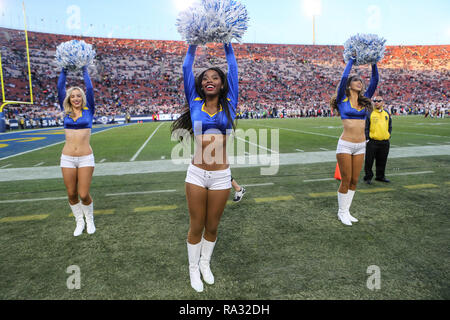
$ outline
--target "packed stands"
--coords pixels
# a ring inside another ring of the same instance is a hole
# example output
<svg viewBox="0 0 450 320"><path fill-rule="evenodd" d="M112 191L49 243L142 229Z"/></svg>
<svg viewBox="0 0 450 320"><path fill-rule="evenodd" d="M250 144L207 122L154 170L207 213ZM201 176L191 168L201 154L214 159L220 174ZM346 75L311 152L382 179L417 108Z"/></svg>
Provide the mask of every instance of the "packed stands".
<svg viewBox="0 0 450 320"><path fill-rule="evenodd" d="M34 106L8 106L5 111L8 119L23 114L32 119L45 116L60 117L56 88L59 72L54 59L56 48L60 43L74 39L82 39L93 45L97 52L96 63L89 70L94 84L97 116L138 115L150 115L156 113L172 114L181 112L185 105L182 77L182 65L188 44L178 41L134 40L102 38L84 38L61 35L28 32L30 50L34 100ZM329 101L336 89L345 66L342 46L251 44L233 44L239 67L240 88L239 112L246 117L253 117L285 115L289 117L312 116L330 116ZM379 66L381 79L378 92L395 112L423 113L427 107L439 108L449 108L450 76L450 45L436 46L402 46L388 47L387 54ZM0 28L0 46L5 84L5 95L8 100L29 101L29 96L24 31ZM210 66L217 65L226 70L226 62L223 47L218 44L211 44L198 49L195 67L195 73ZM360 73L368 84L370 74L370 66L354 67L353 72ZM68 76L68 86L82 85L81 72Z"/></svg>

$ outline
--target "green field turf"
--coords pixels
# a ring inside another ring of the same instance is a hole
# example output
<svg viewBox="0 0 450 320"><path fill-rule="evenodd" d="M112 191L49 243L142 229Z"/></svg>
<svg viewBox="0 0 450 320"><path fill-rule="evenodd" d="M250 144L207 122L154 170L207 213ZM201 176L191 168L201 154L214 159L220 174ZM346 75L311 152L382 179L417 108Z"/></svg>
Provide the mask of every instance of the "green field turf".
<svg viewBox="0 0 450 320"><path fill-rule="evenodd" d="M284 300L325 299L450 299L449 211L450 177L450 155L388 159L387 176L393 182L388 185L375 181L373 185L359 184L351 211L361 221L348 228L336 219L338 181L320 180L333 177L336 162L283 165L275 176L262 176L259 168L232 168L233 176L243 185L268 184L246 188L248 192L239 204L230 203L225 210L219 229L219 236L212 260L212 269L216 279L215 286L205 285L205 291L199 295L190 287L187 261L186 238L189 220L184 191L185 171L134 175L130 174L94 177L91 189L95 208L96 234L73 238L75 223L69 208L62 179L48 179L0 182L0 299L200 299L255 299ZM169 159L176 142L170 141L169 123L152 123L118 128L93 135L91 141L97 162L129 162L153 132L161 126L134 162ZM239 120L238 126L241 130L280 128L280 153L334 151L343 128L339 119L286 119L282 120ZM412 116L394 118L392 143L395 147L450 145L450 119L427 119ZM30 167L45 160L45 166L57 166L63 144L0 161L0 165L13 164L7 169ZM66 283L70 275L65 271L74 264L81 269L81 289L69 290ZM368 267L378 266L381 273L381 289L368 290ZM114 195L120 193L133 193L154 191L158 193Z"/></svg>

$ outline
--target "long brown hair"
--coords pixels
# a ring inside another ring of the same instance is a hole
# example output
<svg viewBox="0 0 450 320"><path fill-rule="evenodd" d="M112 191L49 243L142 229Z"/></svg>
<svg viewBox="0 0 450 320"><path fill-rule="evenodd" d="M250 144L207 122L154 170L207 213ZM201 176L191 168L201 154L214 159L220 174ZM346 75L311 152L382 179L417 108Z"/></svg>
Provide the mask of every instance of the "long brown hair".
<svg viewBox="0 0 450 320"><path fill-rule="evenodd" d="M223 87L220 91L219 96L219 104L222 105L223 109L228 120L228 124L232 123L233 130L235 130L235 124L232 119L229 107L229 103L227 98L229 89L227 78L225 73L219 68L214 67L205 70L196 78L195 85L196 91L202 100L206 100L206 96L203 91L201 83L206 72L210 70L216 71L219 75L222 81ZM171 133L179 129L183 129L189 131L192 138L193 132L193 127L190 112L190 107L187 103L181 116L175 121L173 123L171 127ZM181 141L183 140L183 136L176 137Z"/></svg>
<svg viewBox="0 0 450 320"><path fill-rule="evenodd" d="M346 88L345 93L346 97L350 98L350 86L351 82L355 80L355 79L360 81L363 85L361 90L358 95L358 105L361 106L366 109L367 113L373 111L373 104L371 100L371 99L366 97L363 92L365 92L365 87L364 83L360 77L356 75L353 76L349 77L346 84ZM332 97L330 101L330 106L335 113L339 115L338 103L337 98L337 93L339 86L338 86L336 90L336 92Z"/></svg>

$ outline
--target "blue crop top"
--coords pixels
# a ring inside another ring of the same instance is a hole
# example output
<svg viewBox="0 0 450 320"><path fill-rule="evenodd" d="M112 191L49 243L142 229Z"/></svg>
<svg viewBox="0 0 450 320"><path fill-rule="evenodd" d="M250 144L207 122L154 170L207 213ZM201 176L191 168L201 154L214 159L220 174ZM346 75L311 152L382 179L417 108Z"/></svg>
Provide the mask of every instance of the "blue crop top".
<svg viewBox="0 0 450 320"><path fill-rule="evenodd" d="M356 119L365 120L367 115L365 108L359 109L352 106L349 98L345 96L345 94L348 77L354 62L354 60L350 59L347 65L342 78L338 89L337 100L340 116L341 114L341 119ZM372 74L370 83L368 88L364 95L369 98L372 98L377 88L378 83L379 79L378 69L375 63L372 67Z"/></svg>
<svg viewBox="0 0 450 320"><path fill-rule="evenodd" d="M87 102L86 107L83 108L82 112L82 116L75 121L67 114L64 118L64 129L88 129L92 128L93 118L95 112L94 93L92 84L86 66L83 69L83 75L86 88L86 98ZM64 112L64 108L63 104L66 97L66 77L67 75L65 69L62 69L61 73L58 80L58 98L61 110Z"/></svg>
<svg viewBox="0 0 450 320"><path fill-rule="evenodd" d="M223 102L220 106L220 110L214 114L209 114L205 109L206 103L199 95L196 90L195 83L195 79L192 67L195 59L196 45L190 45L183 65L184 85L185 94L190 108L191 119L195 136L207 133L221 133L226 136L228 130L232 128L232 123L229 123L222 106ZM238 100L238 68L233 49L231 43L224 45L228 67L228 73L227 78L229 90L227 98L230 114L233 122L236 116L236 111Z"/></svg>

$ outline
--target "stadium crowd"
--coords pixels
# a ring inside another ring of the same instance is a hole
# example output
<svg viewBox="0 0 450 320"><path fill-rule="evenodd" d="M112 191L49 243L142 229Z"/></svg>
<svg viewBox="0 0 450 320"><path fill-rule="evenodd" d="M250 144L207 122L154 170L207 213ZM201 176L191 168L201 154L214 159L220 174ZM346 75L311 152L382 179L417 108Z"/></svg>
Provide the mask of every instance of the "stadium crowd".
<svg viewBox="0 0 450 320"><path fill-rule="evenodd" d="M333 115L329 107L329 101L338 84L345 65L342 57L343 46L286 45L264 44L234 44L240 71L239 118L294 117L325 117ZM133 40L101 38L81 38L93 45L97 53L95 65L88 68L94 84L96 104L96 116L124 116L128 114L136 116L159 114L179 114L185 107L181 66L187 49L186 43L177 41ZM449 108L450 76L449 46L398 46L388 48L386 56L379 64L381 80L377 93L383 97L393 114L426 114L435 115L447 114ZM55 60L56 47L61 43L79 37L29 32L29 38L34 105L10 105L5 109L6 119L19 119L62 118L57 101L56 85L59 73ZM5 93L8 100L30 101L24 32L0 28L0 37ZM226 70L226 61L219 44L211 44L198 49L195 72L216 64ZM81 72L69 74L68 86L81 84ZM370 75L369 65L354 68L368 83Z"/></svg>

